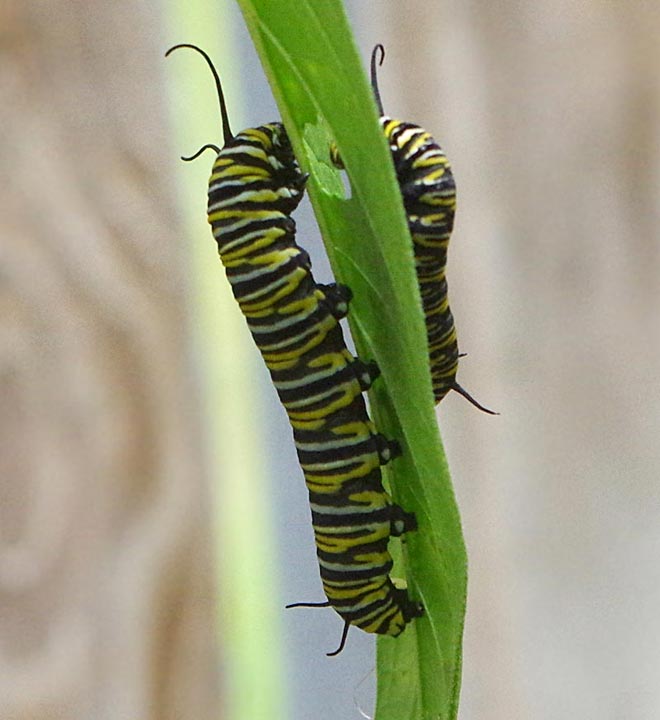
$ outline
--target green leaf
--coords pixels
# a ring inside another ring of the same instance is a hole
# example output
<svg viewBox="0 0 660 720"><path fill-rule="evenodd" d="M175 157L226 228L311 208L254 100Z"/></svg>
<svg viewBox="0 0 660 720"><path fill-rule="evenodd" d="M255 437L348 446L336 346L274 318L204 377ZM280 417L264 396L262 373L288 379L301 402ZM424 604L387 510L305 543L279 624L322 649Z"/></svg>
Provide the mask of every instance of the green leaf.
<svg viewBox="0 0 660 720"><path fill-rule="evenodd" d="M461 650L466 594L466 556L457 507L437 427L429 372L425 329L414 268L412 247L388 149L377 122L377 111L340 0L238 0L303 169L310 173L309 190L336 279L352 288L354 296L349 321L360 357L376 359L383 374L370 393L372 415L380 431L401 441L405 454L389 466L387 474L395 501L416 514L420 529L405 538L402 561L395 566L394 576L406 576L411 596L423 602L427 614L413 621L399 638L379 638L377 720L451 720L456 717L460 684ZM329 161L329 145L335 140L350 180L351 198L345 198L340 176Z"/></svg>

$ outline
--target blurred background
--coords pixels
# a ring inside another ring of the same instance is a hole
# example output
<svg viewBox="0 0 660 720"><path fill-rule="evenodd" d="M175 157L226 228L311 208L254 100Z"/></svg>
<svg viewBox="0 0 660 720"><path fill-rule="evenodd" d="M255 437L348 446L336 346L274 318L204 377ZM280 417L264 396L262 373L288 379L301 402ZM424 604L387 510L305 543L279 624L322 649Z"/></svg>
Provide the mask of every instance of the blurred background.
<svg viewBox="0 0 660 720"><path fill-rule="evenodd" d="M2 720L153 720L238 718L353 719L374 715L374 639L354 630L339 658L325 658L338 642L342 623L330 610L282 610L286 602L322 599L304 487L286 420L229 293L205 219L205 194L211 156L185 166L177 158L221 137L212 78L202 59L183 49L164 61L164 50L178 42L197 42L214 56L224 81L234 130L279 117L239 13L233 2L23 2L6 0L0 7L0 166L4 180L0 206L0 710ZM461 720L562 720L567 717L643 720L660 718L660 246L660 10L654 2L408 2L353 0L346 5L365 64L376 41L387 46L379 84L387 113L426 126L442 144L454 165L460 205L449 258L450 297L464 353L458 380L500 417L483 416L455 394L443 401L438 417L462 513L470 561ZM331 279L308 203L297 215L299 239L312 254L317 280Z"/></svg>

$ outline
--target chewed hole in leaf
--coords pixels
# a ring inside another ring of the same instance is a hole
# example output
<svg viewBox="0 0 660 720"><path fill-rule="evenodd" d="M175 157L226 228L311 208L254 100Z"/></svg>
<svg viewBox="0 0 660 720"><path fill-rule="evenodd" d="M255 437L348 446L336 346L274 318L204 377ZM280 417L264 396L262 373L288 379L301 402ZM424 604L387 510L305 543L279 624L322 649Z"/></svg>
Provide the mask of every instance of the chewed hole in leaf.
<svg viewBox="0 0 660 720"><path fill-rule="evenodd" d="M352 189L350 181L348 174L345 169L338 172L343 185L344 195L345 199L350 199L352 196Z"/></svg>

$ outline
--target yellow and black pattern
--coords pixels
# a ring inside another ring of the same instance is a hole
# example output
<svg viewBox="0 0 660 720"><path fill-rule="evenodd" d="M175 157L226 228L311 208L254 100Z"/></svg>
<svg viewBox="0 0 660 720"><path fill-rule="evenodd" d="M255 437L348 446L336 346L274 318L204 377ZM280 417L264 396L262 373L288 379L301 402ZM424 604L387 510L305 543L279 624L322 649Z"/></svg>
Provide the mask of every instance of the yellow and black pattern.
<svg viewBox="0 0 660 720"><path fill-rule="evenodd" d="M390 148L403 200L414 249L416 270L425 317L433 388L436 403L443 399L455 383L459 355L455 325L448 301L446 270L447 249L453 226L456 203L456 188L450 165L444 153L428 132L415 125L381 116L380 123Z"/></svg>
<svg viewBox="0 0 660 720"><path fill-rule="evenodd" d="M381 64L384 57L383 45L375 45L371 59L371 82L380 114L380 124L389 145L413 243L416 271L426 323L430 367L435 403L440 402L451 389L459 392L478 408L491 414L496 414L481 405L456 382L459 354L456 330L448 299L446 268L448 243L453 228L456 205L456 187L450 164L443 150L427 131L411 123L395 120L384 114L377 83L376 58L379 52Z"/></svg>
<svg viewBox="0 0 660 720"><path fill-rule="evenodd" d="M223 116L225 143L221 149L210 145L217 153L209 183L208 217L231 288L269 371L292 427L296 449L308 490L321 577L328 602L346 621L340 651L351 623L368 632L397 636L412 618L421 615L422 606L409 600L406 592L395 588L389 576L393 561L388 551L388 540L416 527L414 516L395 505L382 486L380 467L400 452L398 443L387 440L375 430L368 416L363 394L379 373L374 363L362 363L347 350L339 321L347 312L351 292L343 285L318 285L312 276L309 255L295 243L295 222L290 216L304 194L306 176L301 173L283 125L272 123L230 135L219 80L214 70ZM202 53L213 70L209 57L197 48Z"/></svg>

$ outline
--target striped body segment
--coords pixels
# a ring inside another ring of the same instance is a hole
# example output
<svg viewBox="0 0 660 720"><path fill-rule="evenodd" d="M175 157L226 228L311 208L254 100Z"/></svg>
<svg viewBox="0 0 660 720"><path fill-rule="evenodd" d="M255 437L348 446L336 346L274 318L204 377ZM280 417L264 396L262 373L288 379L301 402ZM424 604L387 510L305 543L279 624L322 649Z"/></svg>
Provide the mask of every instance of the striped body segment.
<svg viewBox="0 0 660 720"><path fill-rule="evenodd" d="M455 324L449 305L445 272L449 239L453 228L456 205L456 186L448 159L429 133L416 125L381 116L380 123L390 148L413 243L416 271L426 323L429 357L435 403L440 402L455 384L459 355Z"/></svg>
<svg viewBox="0 0 660 720"><path fill-rule="evenodd" d="M380 466L388 462L399 447L378 434L368 416L363 393L379 374L374 363L363 363L347 350L339 320L347 314L350 292L342 285L318 285L313 278L308 254L295 243L295 222L290 216L303 195L306 177L300 172L283 125L276 122L238 133L218 151L209 184L208 217L232 290L269 371L292 427L296 449L308 490L321 577L328 602L346 622L369 632L397 636L411 619L421 613L420 605L409 600L406 592L395 588L389 576L393 561L387 549L389 538L415 528L414 516L396 506L382 486Z"/></svg>

